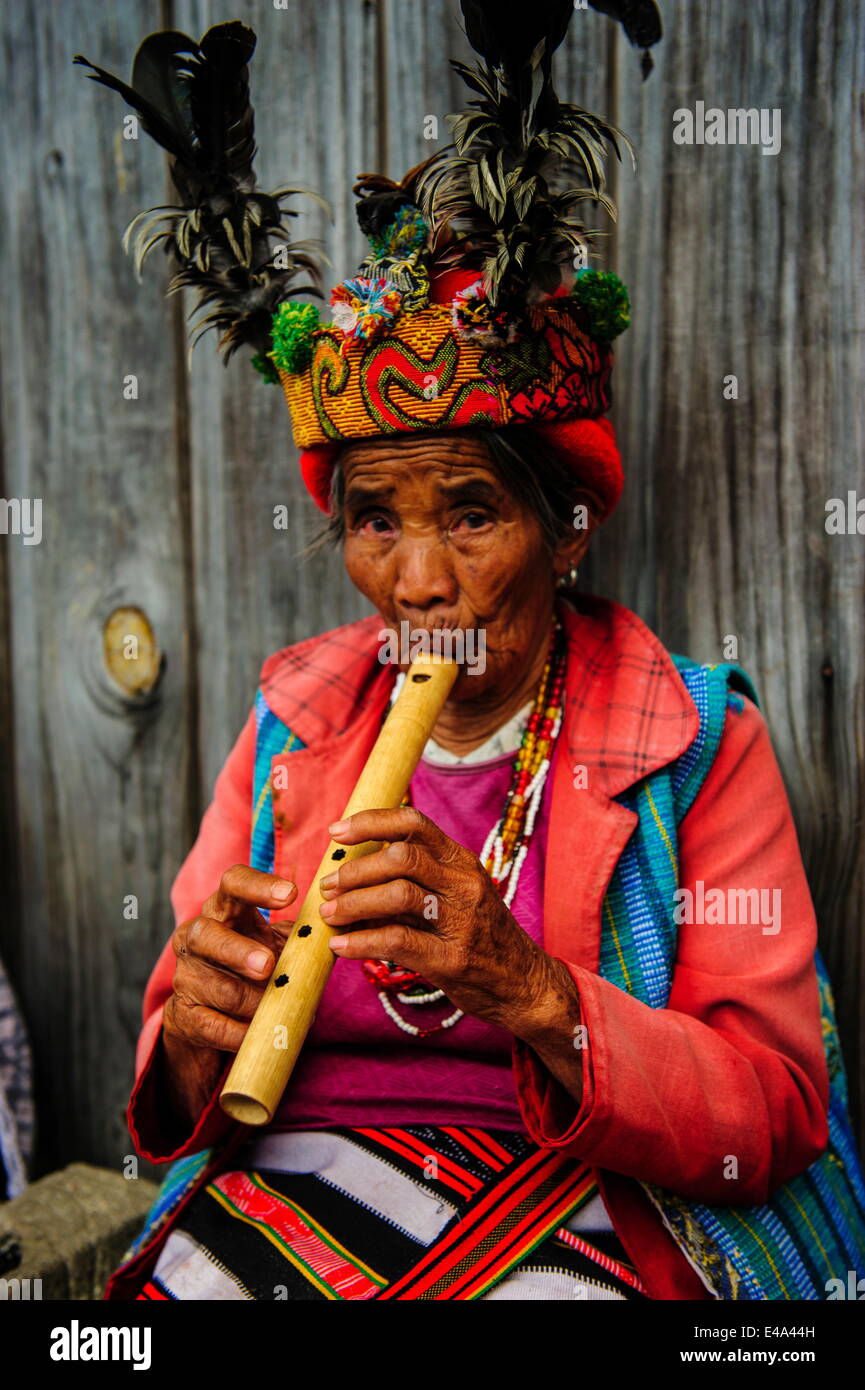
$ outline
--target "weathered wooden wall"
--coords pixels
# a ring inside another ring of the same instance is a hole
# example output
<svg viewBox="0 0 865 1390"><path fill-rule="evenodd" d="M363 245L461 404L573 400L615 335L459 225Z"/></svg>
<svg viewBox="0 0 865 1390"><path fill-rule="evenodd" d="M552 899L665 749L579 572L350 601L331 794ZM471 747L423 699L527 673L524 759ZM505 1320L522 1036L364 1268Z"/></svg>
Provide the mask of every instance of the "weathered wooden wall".
<svg viewBox="0 0 865 1390"><path fill-rule="evenodd" d="M230 14L252 23L261 38L252 71L262 185L303 182L332 199L332 224L312 205L300 225L323 238L337 278L354 268L363 252L349 188L355 174L374 168L397 175L431 150L423 118L444 116L462 97L445 55L466 56L455 0L237 0L228 10L199 0L5 2L2 94L8 119L0 175L4 311L0 321L3 425L1 495L43 498L42 545L0 536L0 737L3 741L0 945L21 994L38 1061L42 1167L81 1158L118 1166L129 1148L123 1117L145 978L172 926L168 890L251 700L261 661L272 649L365 612L333 556L299 559L316 519L299 483L283 400L238 359L225 372L207 339L187 365L180 305L161 298L168 272L155 257L139 286L119 241L128 219L166 194L165 163L148 141L121 139L122 105L71 65L76 51L121 74L144 33L170 26L198 35ZM581 576L584 585L636 609L672 649L717 661L729 635L757 684L792 799L837 993L855 1102L862 1115L865 880L862 828L865 680L863 537L825 534L825 499L865 489L863 474L863 116L865 9L824 0L766 0L705 6L662 0L666 31L651 79L641 84L638 57L600 14L578 11L560 65L560 91L619 123L637 143L640 167L615 173L621 216L606 253L631 289L635 324L619 343L614 414L629 476L625 497ZM695 104L782 108L782 150L674 145L672 111ZM150 696L123 696L105 671L103 623L119 606L144 610L164 658L164 673ZM290 531L273 530L273 507L289 505ZM138 399L123 398L126 375L138 377ZM738 376L738 400L722 395L727 375Z"/></svg>

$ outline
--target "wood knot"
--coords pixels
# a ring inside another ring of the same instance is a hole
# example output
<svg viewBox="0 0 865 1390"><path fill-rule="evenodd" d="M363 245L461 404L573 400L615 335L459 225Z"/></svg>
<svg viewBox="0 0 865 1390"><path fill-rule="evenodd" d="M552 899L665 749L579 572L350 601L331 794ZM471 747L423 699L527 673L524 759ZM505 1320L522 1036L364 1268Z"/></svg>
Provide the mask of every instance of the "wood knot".
<svg viewBox="0 0 865 1390"><path fill-rule="evenodd" d="M160 678L163 661L150 621L142 610L136 607L118 607L110 613L103 626L103 656L106 669L114 685L128 698L141 698L150 694Z"/></svg>

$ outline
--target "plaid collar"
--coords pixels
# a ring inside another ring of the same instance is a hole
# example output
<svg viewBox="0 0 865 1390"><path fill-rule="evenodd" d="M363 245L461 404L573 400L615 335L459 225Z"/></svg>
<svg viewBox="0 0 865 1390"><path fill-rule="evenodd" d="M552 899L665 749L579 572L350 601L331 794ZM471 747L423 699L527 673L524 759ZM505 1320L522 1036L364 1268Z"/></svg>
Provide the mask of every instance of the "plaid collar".
<svg viewBox="0 0 865 1390"><path fill-rule="evenodd" d="M579 595L573 607L562 603L560 610L568 641L566 708L559 754L568 758L573 769L585 767L591 789L611 798L682 754L698 733L699 716L674 663L659 640L634 613L612 601L591 595ZM321 747L350 734L359 721L384 714L395 677L394 668L378 662L380 619L376 616L330 631L272 654L262 668L260 688L273 713L309 747Z"/></svg>

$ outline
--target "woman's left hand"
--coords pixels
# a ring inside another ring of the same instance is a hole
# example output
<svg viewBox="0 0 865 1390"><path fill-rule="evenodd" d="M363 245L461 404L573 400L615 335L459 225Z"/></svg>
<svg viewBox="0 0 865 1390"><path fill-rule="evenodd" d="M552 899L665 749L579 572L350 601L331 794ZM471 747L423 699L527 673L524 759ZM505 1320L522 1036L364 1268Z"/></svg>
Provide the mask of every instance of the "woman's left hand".
<svg viewBox="0 0 865 1390"><path fill-rule="evenodd" d="M320 881L327 901L320 911L330 927L348 929L330 941L338 958L387 960L418 973L462 1011L527 1038L541 1028L558 962L537 946L513 918L477 856L448 838L434 823L414 808L360 812L329 828L338 844L352 845L368 841L388 842L385 848L346 863Z"/></svg>

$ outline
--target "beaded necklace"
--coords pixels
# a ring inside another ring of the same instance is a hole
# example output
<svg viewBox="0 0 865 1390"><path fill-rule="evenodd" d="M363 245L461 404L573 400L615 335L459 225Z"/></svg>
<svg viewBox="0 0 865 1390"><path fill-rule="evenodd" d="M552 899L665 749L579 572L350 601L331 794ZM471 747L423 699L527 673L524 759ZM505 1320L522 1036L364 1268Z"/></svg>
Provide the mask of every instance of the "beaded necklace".
<svg viewBox="0 0 865 1390"><path fill-rule="evenodd" d="M492 829L479 857L507 907L513 903L521 870L530 846L556 739L562 724L566 658L563 628L555 617L547 657L531 713L527 721L515 759L511 781L500 820ZM410 1023L400 1015L391 999L391 993L402 1004L413 1006L436 1003L445 998L444 990L434 989L416 973L386 961L364 960L362 966L367 978L375 985L379 999L386 1013L401 1030L413 1036L421 1037L453 1027L464 1014L458 1009L434 1026L422 1028Z"/></svg>

